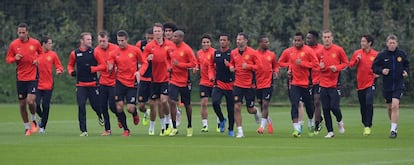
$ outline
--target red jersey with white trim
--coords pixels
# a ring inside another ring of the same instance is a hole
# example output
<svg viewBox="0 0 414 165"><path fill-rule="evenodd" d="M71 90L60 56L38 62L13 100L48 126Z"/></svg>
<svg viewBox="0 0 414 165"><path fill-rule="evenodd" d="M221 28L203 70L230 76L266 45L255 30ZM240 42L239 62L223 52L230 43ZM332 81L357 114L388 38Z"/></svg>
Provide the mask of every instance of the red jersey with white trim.
<svg viewBox="0 0 414 165"><path fill-rule="evenodd" d="M27 41L23 41L19 39L16 39L11 42L6 56L6 60L7 64L16 63L17 67L16 71L17 77L17 81L35 81L37 78L37 67L35 63L33 62L37 60L39 53L40 55L43 51L39 41L33 38L29 37ZM15 57L17 54L21 54L22 56L20 60L16 60Z"/></svg>
<svg viewBox="0 0 414 165"><path fill-rule="evenodd" d="M97 62L97 66L91 66L90 72L93 73L100 71L104 71L107 70L107 66L105 60L100 56L94 53L94 57ZM75 66L76 62L75 55L75 50L71 51L67 67L68 71L68 73L70 76L72 72L75 71ZM83 82L79 81L76 85L76 86L87 87L95 87L97 86L96 82ZM80 51L86 51L85 49L79 48Z"/></svg>
<svg viewBox="0 0 414 165"><path fill-rule="evenodd" d="M53 65L55 68L57 73L58 72L63 72L64 69L62 65L56 52L52 51L47 51L39 55L38 60L38 70L39 74L38 87L39 90L52 90L53 88Z"/></svg>
<svg viewBox="0 0 414 165"><path fill-rule="evenodd" d="M179 45L174 47L170 53L171 64L170 64L172 68L171 73L171 78L170 83L179 87L185 87L187 86L188 76L188 69L190 68L194 68L196 65L196 61L194 53L190 46L189 46L184 42L183 42ZM175 66L175 61L179 63Z"/></svg>
<svg viewBox="0 0 414 165"><path fill-rule="evenodd" d="M169 80L169 75L168 68L170 64L167 58L169 58L168 56L168 52L173 48L175 44L172 42L166 39L164 39L163 43L164 44L160 45L155 41L157 40L153 40L147 44L144 50L143 55L146 59L147 58L149 54L153 54L152 67L152 82L159 83L164 82L168 82Z"/></svg>
<svg viewBox="0 0 414 165"><path fill-rule="evenodd" d="M261 67L262 65L261 69L258 69L256 73L256 84L258 89L270 88L273 80L273 73L275 73L279 72L279 66L278 66L276 57L275 53L269 50L263 50L265 51L257 50L257 56L260 60L262 62Z"/></svg>
<svg viewBox="0 0 414 165"><path fill-rule="evenodd" d="M374 84L375 78L372 68L373 63L378 53L375 49L371 49L367 52L366 53L363 49L359 49L354 52L354 53L350 61L350 62L349 66L352 68L356 66L357 70L357 90L363 90L370 87ZM358 62L357 60L357 56L361 54L361 58Z"/></svg>
<svg viewBox="0 0 414 165"><path fill-rule="evenodd" d="M209 67L210 63L214 60L214 53L215 49L210 47L206 50L200 49L197 53L197 63L200 70L200 83L198 84L203 85L209 87L213 87L214 83L213 82L209 80Z"/></svg>
<svg viewBox="0 0 414 165"><path fill-rule="evenodd" d="M261 67L261 63L259 59L257 57L257 51L252 48L248 46L247 46L241 55L239 52L239 49L237 48L231 51L231 62L230 60L231 66L235 68L235 79L234 86L240 87L243 88L251 88L253 84L253 73L257 71ZM246 69L242 69L243 63L246 63L247 65Z"/></svg>
<svg viewBox="0 0 414 165"><path fill-rule="evenodd" d="M148 66L148 63L145 57L143 57L142 53L139 48L136 47L128 44L126 48L121 48L119 47L112 52L109 61L110 64L115 64L113 65L117 67L117 80L121 82L124 85L128 87L133 88L136 81L136 79L135 72L139 71L141 77L144 73ZM138 68L138 63L140 63L142 68Z"/></svg>
<svg viewBox="0 0 414 165"><path fill-rule="evenodd" d="M320 80L320 70L318 69L312 69L312 81L313 85L315 85L319 84ZM314 46L308 46L313 49L318 61L319 64L319 62L321 57L323 46L324 45L318 44Z"/></svg>
<svg viewBox="0 0 414 165"><path fill-rule="evenodd" d="M344 70L348 65L349 63L347 56L344 51L343 48L335 44L333 44L328 48L323 47L321 57L320 63L324 63L325 67L324 68L320 68L321 72L320 73L320 85L321 87L330 88L336 88L339 76L340 71ZM333 72L329 67L331 66L335 66L336 68L336 72Z"/></svg>
<svg viewBox="0 0 414 165"><path fill-rule="evenodd" d="M110 86L115 87L116 73L112 72L111 73L106 70L104 71L100 71L100 75L99 84L107 86ZM107 63L110 57L110 53L114 51L118 46L114 44L110 43L109 43L106 49L103 49L103 48L99 46L95 47L94 52L94 53L103 58L106 63Z"/></svg>

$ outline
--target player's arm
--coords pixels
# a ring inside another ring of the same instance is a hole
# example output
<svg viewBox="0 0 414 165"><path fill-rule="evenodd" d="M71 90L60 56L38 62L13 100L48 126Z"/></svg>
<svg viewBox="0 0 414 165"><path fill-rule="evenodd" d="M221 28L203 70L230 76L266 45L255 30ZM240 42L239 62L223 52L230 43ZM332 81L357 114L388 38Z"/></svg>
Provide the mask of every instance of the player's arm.
<svg viewBox="0 0 414 165"><path fill-rule="evenodd" d="M72 76L76 76L76 72L74 66L75 68L75 54L73 50L70 54L69 61L67 66L68 74Z"/></svg>
<svg viewBox="0 0 414 165"><path fill-rule="evenodd" d="M56 74L62 74L64 70L64 69L58 56L55 52L54 55L54 64L56 72Z"/></svg>
<svg viewBox="0 0 414 165"><path fill-rule="evenodd" d="M98 65L96 66L91 66L91 70L90 68L91 73L94 73L98 71L105 71L107 70L107 66L105 61L102 56L101 57L98 53L94 53L94 56L96 60L98 63Z"/></svg>
<svg viewBox="0 0 414 165"><path fill-rule="evenodd" d="M339 55L341 63L338 65L336 67L338 71L341 71L347 68L349 64L349 61L347 56L343 49L341 47Z"/></svg>
<svg viewBox="0 0 414 165"><path fill-rule="evenodd" d="M286 68L287 67L290 65L289 62L289 54L287 50L284 50L281 55L278 62L280 67Z"/></svg>
<svg viewBox="0 0 414 165"><path fill-rule="evenodd" d="M145 73L148 67L148 62L146 58L143 54L140 49L135 49L136 53L135 52L137 60L141 65L140 69L139 67L138 70L139 72L142 77Z"/></svg>

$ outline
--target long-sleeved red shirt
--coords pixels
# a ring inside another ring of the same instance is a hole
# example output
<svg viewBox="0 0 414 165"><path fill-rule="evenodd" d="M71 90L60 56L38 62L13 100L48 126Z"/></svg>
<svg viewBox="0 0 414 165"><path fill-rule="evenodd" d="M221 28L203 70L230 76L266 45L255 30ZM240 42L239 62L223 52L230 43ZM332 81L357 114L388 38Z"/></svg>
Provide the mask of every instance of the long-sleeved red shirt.
<svg viewBox="0 0 414 165"><path fill-rule="evenodd" d="M112 52L108 62L113 65L117 67L117 80L121 82L124 85L128 87L133 88L136 81L136 77L135 74L138 70L140 74L141 77L144 73L148 66L148 63L146 59L142 54L142 53L139 48L136 47L131 45L126 46L128 47L122 48L119 47ZM142 68L138 68L138 63L140 63Z"/></svg>
<svg viewBox="0 0 414 165"><path fill-rule="evenodd" d="M190 46L189 46L184 42L183 41L180 45L176 45L172 50L170 53L171 64L170 64L172 68L171 73L171 78L170 83L175 85L179 87L185 87L187 86L188 76L188 69L190 68L194 68L196 65L196 61L194 53ZM178 63L176 66L175 63L176 60Z"/></svg>
<svg viewBox="0 0 414 165"><path fill-rule="evenodd" d="M235 79L234 86L240 87L243 88L251 88L253 84L253 73L257 71L257 70L261 68L261 64L260 59L257 58L257 51L252 48L247 46L241 55L239 52L239 49L237 48L231 51L231 60L230 62L231 66L235 68ZM247 63L247 68L243 69L242 67L243 63Z"/></svg>
<svg viewBox="0 0 414 165"><path fill-rule="evenodd" d="M374 84L375 77L372 69L372 65L378 53L375 49L371 49L367 52L366 53L363 49L359 49L357 50L356 50L351 58L349 65L352 68L356 66L357 70L357 90L363 90L370 87ZM357 62L357 55L361 55L361 59Z"/></svg>
<svg viewBox="0 0 414 165"><path fill-rule="evenodd" d="M64 69L62 65L56 52L52 51L47 51L39 55L38 60L38 70L39 74L38 87L39 90L52 90L53 86L53 65L55 68L57 73L58 72L63 72Z"/></svg>
<svg viewBox="0 0 414 165"><path fill-rule="evenodd" d="M108 72L108 70L104 70L106 71L100 71L100 75L99 84L107 86L110 86L115 87L116 73L112 72ZM94 52L94 53L103 58L105 62L108 62L110 55L110 53L114 51L118 46L114 44L110 43L109 43L107 48L105 49L99 46L95 47Z"/></svg>
<svg viewBox="0 0 414 165"><path fill-rule="evenodd" d="M347 67L349 63L347 56L344 51L343 48L335 44L333 44L328 48L323 47L322 51L320 63L324 63L325 67L324 68L320 68L321 72L320 73L320 85L321 87L330 88L336 88L340 71L341 71ZM336 72L333 72L330 68L330 66L335 66L336 68Z"/></svg>
<svg viewBox="0 0 414 165"><path fill-rule="evenodd" d="M269 50L261 51L262 50L257 50L257 56L260 60L262 62L261 67L262 65L261 69L258 69L256 73L256 85L258 89L270 88L273 80L273 73L278 73L279 71L279 66L278 66L276 57L275 53Z"/></svg>
<svg viewBox="0 0 414 165"><path fill-rule="evenodd" d="M103 71L107 70L107 68L105 60L100 56L94 53L94 57L98 63L97 66L91 66L91 73L94 73L99 71ZM75 66L76 62L75 55L75 51L72 51L70 54L69 61L67 67L69 75L71 75L72 72L75 71ZM88 87L93 87L97 86L97 83L95 82L79 82L75 85L77 86ZM82 51L86 51L85 49L79 48Z"/></svg>
<svg viewBox="0 0 414 165"><path fill-rule="evenodd" d="M157 40L153 40L147 44L144 50L143 55L146 59L147 58L149 54L153 54L152 67L152 82L158 83L167 82L169 81L169 75L168 68L170 64L167 58L168 58L168 52L172 50L169 50L174 47L174 43L166 39L164 39L163 45L159 45L156 41Z"/></svg>
<svg viewBox="0 0 414 165"><path fill-rule="evenodd" d="M280 57L280 61L283 62L288 65L292 75L292 80L291 84L297 86L299 86L305 88L309 87L309 83L310 69L314 69L318 68L318 61L314 52L311 48L305 45L299 49L295 47L290 48L288 51L283 51L286 52L291 52L287 55L285 54ZM295 63L299 59L301 60L300 64Z"/></svg>
<svg viewBox="0 0 414 165"><path fill-rule="evenodd" d="M313 85L315 85L319 84L320 80L320 72L319 68L317 69L312 69L312 81ZM316 56L318 60L318 64L320 60L323 47L323 45L319 44L318 44L314 46L308 46L313 49Z"/></svg>
<svg viewBox="0 0 414 165"><path fill-rule="evenodd" d="M214 60L214 53L215 49L210 47L210 48L206 50L200 49L197 53L197 64L200 70L200 83L198 84L203 85L209 87L213 87L214 83L213 82L209 80L209 67L210 63Z"/></svg>
<svg viewBox="0 0 414 165"><path fill-rule="evenodd" d="M16 71L17 77L17 81L33 81L37 79L37 67L35 63L33 62L37 60L39 53L40 55L43 51L39 41L33 38L28 38L28 40L24 42L22 40L18 39L13 40L10 44L6 57L6 61L8 64L15 63L16 63L17 67ZM15 57L17 54L21 54L22 56L20 60L16 60Z"/></svg>
<svg viewBox="0 0 414 165"><path fill-rule="evenodd" d="M293 51L294 47L291 47L287 48L283 51L282 52L281 56L279 58L278 62L279 66L284 68L288 68L290 64L289 60L291 55L293 54Z"/></svg>

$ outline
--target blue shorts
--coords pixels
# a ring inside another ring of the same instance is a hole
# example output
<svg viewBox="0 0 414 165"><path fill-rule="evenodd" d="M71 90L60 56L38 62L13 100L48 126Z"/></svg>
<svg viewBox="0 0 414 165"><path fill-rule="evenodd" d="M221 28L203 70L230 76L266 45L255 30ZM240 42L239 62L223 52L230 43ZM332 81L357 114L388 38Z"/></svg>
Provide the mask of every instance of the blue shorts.
<svg viewBox="0 0 414 165"><path fill-rule="evenodd" d="M403 94L403 90L397 90L393 91L383 91L383 96L387 104L392 103L392 98L400 99L401 98Z"/></svg>
<svg viewBox="0 0 414 165"><path fill-rule="evenodd" d="M200 85L199 88L200 98L209 97L211 97L212 93L212 89L213 89L212 87L208 87L203 85Z"/></svg>
<svg viewBox="0 0 414 165"><path fill-rule="evenodd" d="M149 81L141 81L139 84L138 101L140 103L146 103L148 100L150 96L151 92L151 82Z"/></svg>
<svg viewBox="0 0 414 165"><path fill-rule="evenodd" d="M184 105L189 105L191 102L191 92L188 87L179 87L175 85L171 84L170 84L168 89L169 93L168 91L169 100L170 99L177 102L179 101L178 98L178 94L180 95L181 101Z"/></svg>
<svg viewBox="0 0 414 165"><path fill-rule="evenodd" d="M136 105L136 102L137 88L134 88L128 87L124 85L120 82L117 79L115 89L115 101L117 102L122 101L126 101L127 104L132 104Z"/></svg>
<svg viewBox="0 0 414 165"><path fill-rule="evenodd" d="M235 86L234 85L233 90L234 102L236 103L240 102L243 103L243 98L245 98L246 102L246 107L250 108L254 107L255 101L255 89L251 88L242 88Z"/></svg>
<svg viewBox="0 0 414 165"><path fill-rule="evenodd" d="M263 100L270 101L271 97L272 97L273 89L271 86L270 88L258 89L256 91L256 97L259 103L263 102L261 101Z"/></svg>
<svg viewBox="0 0 414 165"><path fill-rule="evenodd" d="M37 92L37 88L38 82L36 81L17 81L16 84L18 96L18 99L21 100L27 98L27 95L30 94L35 94Z"/></svg>
<svg viewBox="0 0 414 165"><path fill-rule="evenodd" d="M315 84L312 86L312 90L311 95L313 96L315 94L320 94L320 88L319 84Z"/></svg>
<svg viewBox="0 0 414 165"><path fill-rule="evenodd" d="M164 95L168 95L168 82L164 82L160 83L151 83L151 90L150 88L151 95L151 99L154 100L159 99L161 94Z"/></svg>

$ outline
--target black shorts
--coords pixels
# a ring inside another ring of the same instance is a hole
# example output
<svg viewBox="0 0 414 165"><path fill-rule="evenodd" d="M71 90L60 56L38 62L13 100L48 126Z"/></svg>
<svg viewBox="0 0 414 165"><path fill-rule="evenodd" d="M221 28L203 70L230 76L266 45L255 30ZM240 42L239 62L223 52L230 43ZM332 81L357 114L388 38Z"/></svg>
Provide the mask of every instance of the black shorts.
<svg viewBox="0 0 414 165"><path fill-rule="evenodd" d="M21 100L27 98L27 95L30 94L35 94L37 92L37 88L38 82L36 81L17 81L16 84L18 96L18 99Z"/></svg>
<svg viewBox="0 0 414 165"><path fill-rule="evenodd" d="M401 98L403 94L403 90L397 90L393 91L383 91L383 96L387 104L392 103L392 98L400 99Z"/></svg>
<svg viewBox="0 0 414 165"><path fill-rule="evenodd" d="M180 95L181 101L184 105L189 105L191 102L191 92L188 87L179 87L175 85L171 84L170 83L168 90L169 91L168 93L169 99L173 100L177 102L179 101L178 99L178 95Z"/></svg>
<svg viewBox="0 0 414 165"><path fill-rule="evenodd" d="M315 84L312 86L312 90L311 95L313 96L315 94L320 94L320 88L319 84Z"/></svg>
<svg viewBox="0 0 414 165"><path fill-rule="evenodd" d="M152 100L159 99L161 94L164 95L168 95L168 82L163 82L161 83L151 83L151 98Z"/></svg>
<svg viewBox="0 0 414 165"><path fill-rule="evenodd" d="M255 89L251 88L242 88L235 86L234 85L233 90L234 102L236 103L240 102L243 103L243 98L245 98L246 102L246 107L250 108L254 107L255 101Z"/></svg>
<svg viewBox="0 0 414 165"><path fill-rule="evenodd" d="M213 89L212 87L208 87L203 85L200 85L199 88L200 98L209 97L211 97L212 93L212 89Z"/></svg>
<svg viewBox="0 0 414 165"><path fill-rule="evenodd" d="M151 92L151 82L149 81L141 81L139 84L138 101L140 103L146 103L148 100L150 96Z"/></svg>
<svg viewBox="0 0 414 165"><path fill-rule="evenodd" d="M256 91L256 98L257 98L259 103L263 100L270 101L271 97L272 97L273 89L271 86L270 88L258 89Z"/></svg>
<svg viewBox="0 0 414 165"><path fill-rule="evenodd" d="M127 104L132 104L136 105L136 100L137 88L134 88L128 87L124 85L120 82L117 79L115 89L115 100L116 102L121 101L126 101Z"/></svg>

